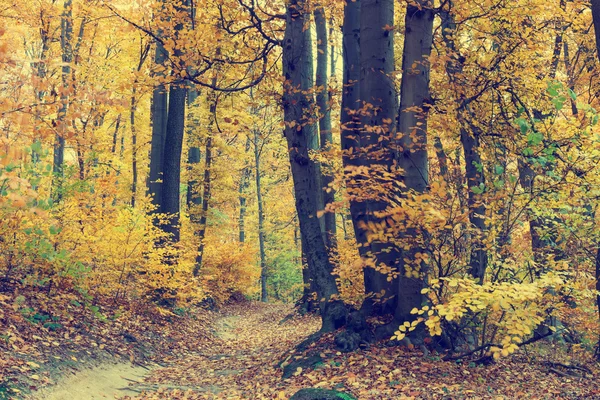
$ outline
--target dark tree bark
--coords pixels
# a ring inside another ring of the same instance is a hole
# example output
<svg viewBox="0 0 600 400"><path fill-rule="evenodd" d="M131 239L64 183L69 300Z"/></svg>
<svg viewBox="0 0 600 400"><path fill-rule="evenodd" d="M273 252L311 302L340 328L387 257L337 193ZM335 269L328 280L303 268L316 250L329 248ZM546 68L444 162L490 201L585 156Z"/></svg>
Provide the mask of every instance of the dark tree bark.
<svg viewBox="0 0 600 400"><path fill-rule="evenodd" d="M327 26L323 7L318 7L314 13L317 37L317 61L316 84L318 90L316 99L319 116L320 150L325 150L330 148L332 143L332 135L331 114L329 102L329 87L328 62L329 46ZM335 212L327 212L323 215L326 244L331 254L335 253L337 248L336 237L337 228ZM329 186L333 181L333 176L330 174L322 173L321 177L323 189L323 205L324 207L335 202L335 191ZM322 171L327 170L327 165L323 165Z"/></svg>
<svg viewBox="0 0 600 400"><path fill-rule="evenodd" d="M433 36L433 25L434 13L432 9L433 5L430 0L418 0L414 3L409 3L406 10L404 45L402 67L401 100L398 118L398 130L400 138L400 151L398 162L403 171L403 182L407 191L413 191L418 194L426 192L429 184L428 169L427 136L427 118L431 100L429 89L430 66L428 61L431 51ZM426 283L428 265L423 261L416 261L415 253L425 253L427 249L420 248L416 241L411 250L402 254L400 272L398 282L398 302L395 315L398 321L407 321L415 318L409 313L414 307L420 308L428 299L421 292ZM404 260L410 260L413 274L409 275ZM409 238L424 233L409 231L404 234ZM414 272L418 272L419 276L415 277Z"/></svg>
<svg viewBox="0 0 600 400"><path fill-rule="evenodd" d="M392 76L395 69L393 32L391 28L394 24L394 0L361 0L360 17L360 104L353 107L362 107L364 103L368 109L362 115L360 129L360 148L356 155L360 165L369 176L355 176L350 178L349 193L355 199L351 204L351 211L357 241L363 258L372 260L375 265L364 268L365 292L376 296L368 297L362 308L368 315L376 310L380 313L390 313L395 309L397 300L397 265L400 255L396 246L386 240L369 240L366 226L370 223L382 223L381 217L375 214L383 212L389 207L389 200L395 190L390 176L395 174L394 156L392 141L396 131L395 121L397 113L396 91ZM366 194L366 188L374 184L379 188L375 197L359 199ZM346 16L351 19L353 10L347 10ZM351 31L345 32L345 37L357 28L348 26ZM354 136L356 132L350 131L346 134ZM355 67L348 65L345 69Z"/></svg>
<svg viewBox="0 0 600 400"><path fill-rule="evenodd" d="M150 157L150 168L148 180L148 191L152 198L152 203L155 207L155 212L161 212L162 196L163 165L164 149L166 137L167 123L167 113L168 99L167 86L163 81L165 77L163 73L156 73L155 76L159 82L153 90L151 108L152 131ZM168 56L168 54L161 42L157 42L156 45L154 61L157 66L163 66ZM162 32L157 33L160 36Z"/></svg>
<svg viewBox="0 0 600 400"><path fill-rule="evenodd" d="M360 101L360 22L361 2L358 0L354 2L347 2L344 8L343 37L343 86L341 112L341 144L344 151L343 161L345 167L357 166L358 157L356 155L360 147L359 137L360 117L357 112L361 108Z"/></svg>
<svg viewBox="0 0 600 400"><path fill-rule="evenodd" d="M181 197L180 193L181 177L181 164L185 126L185 116L187 92L187 82L176 80L170 84L168 109L163 157L163 166L162 171L163 175L162 192L161 212L166 215L166 221L162 227L163 231L171 235L171 241L175 243L179 242L180 236L180 209ZM179 39L179 32L184 28L184 21L179 21L175 27L175 40ZM183 53L181 48L176 47L172 53L176 59L182 57ZM184 70L183 61L178 60L178 69Z"/></svg>
<svg viewBox="0 0 600 400"><path fill-rule="evenodd" d="M308 265L318 296L321 302L322 331L332 331L345 323L346 315L345 306L338 300L331 299L339 294L333 274L333 266L329 258L317 216L318 208L318 193L322 192L316 178L317 166L309 156L310 141L314 134L314 125L304 117L304 111L312 109L313 103L312 96L307 96L302 92L307 90L306 66L312 56L310 49L310 32L304 29L310 13L304 8L306 4L304 0L291 0L286 7L286 26L283 44L283 72L285 77L283 101L285 128L285 136L287 141L293 179L296 207L300 225L301 234L306 245L305 249Z"/></svg>
<svg viewBox="0 0 600 400"><path fill-rule="evenodd" d="M197 131L200 125L200 121L191 109L198 107L195 103L198 97L198 92L192 85L188 89L188 115L187 138L189 146L188 153L188 180L186 198L186 203L191 221L195 223L199 222L197 217L198 213L196 209L202 202L202 198L199 193L198 182L196 174L198 173L195 167L201 162L201 153L198 144L198 137Z"/></svg>
<svg viewBox="0 0 600 400"><path fill-rule="evenodd" d="M163 173L162 196L161 212L168 216L168 221L163 227L164 231L171 234L173 242L178 242L180 237L180 231L179 227L180 217L180 194L181 172L181 162L185 121L186 87L180 83L173 83L170 88L166 138L163 159Z"/></svg>

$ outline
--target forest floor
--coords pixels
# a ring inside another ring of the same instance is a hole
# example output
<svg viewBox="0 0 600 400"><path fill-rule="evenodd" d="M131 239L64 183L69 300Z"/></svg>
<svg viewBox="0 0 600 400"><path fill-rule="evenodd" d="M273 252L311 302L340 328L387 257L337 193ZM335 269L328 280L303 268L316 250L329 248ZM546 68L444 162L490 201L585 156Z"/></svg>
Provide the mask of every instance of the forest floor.
<svg viewBox="0 0 600 400"><path fill-rule="evenodd" d="M56 400L61 399L78 400L110 398L143 399L287 399L300 388L315 387L334 389L352 394L359 399L460 399L464 398L521 399L600 398L600 388L596 384L600 370L592 364L573 358L569 361L549 342L488 366L482 366L467 362L443 362L437 354L423 355L420 351L381 344L351 353L339 353L332 344L333 335L325 335L300 353L293 352L294 347L318 329L320 320L313 316L286 318L293 310L288 306L246 302L226 306L218 313L200 311L194 316L168 317L163 320L154 318L143 321L132 319L125 323L103 323L93 329L99 336L88 334L78 340L77 331L70 334L47 332L46 336L20 332L19 340L11 340L12 350L0 353L0 380L9 384L23 396L30 390L29 398ZM286 365L307 358L310 362L289 371L289 378L282 379L281 360ZM73 341L92 350L76 352ZM65 330L70 331L70 324L65 324ZM98 356L101 347L104 356ZM137 326L144 321L147 326Z"/></svg>

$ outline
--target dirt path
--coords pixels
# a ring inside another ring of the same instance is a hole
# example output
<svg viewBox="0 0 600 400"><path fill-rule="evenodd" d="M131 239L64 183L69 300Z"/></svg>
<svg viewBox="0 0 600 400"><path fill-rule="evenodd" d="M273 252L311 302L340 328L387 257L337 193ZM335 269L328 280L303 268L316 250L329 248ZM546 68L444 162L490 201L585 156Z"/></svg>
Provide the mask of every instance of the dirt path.
<svg viewBox="0 0 600 400"><path fill-rule="evenodd" d="M216 321L214 333L217 339L210 350L196 353L192 352L186 357L174 360L168 368L156 369L148 376L144 385L135 387L136 390L143 389L143 393L136 398L141 399L251 399L272 398L280 391L277 387L281 385L281 373L276 364L283 354L319 328L318 320L312 317L301 318L281 324L282 319L293 310L288 306L247 303L224 310L225 315Z"/></svg>
<svg viewBox="0 0 600 400"><path fill-rule="evenodd" d="M276 382L280 383L280 374L275 364L282 354L318 328L318 323L312 318L301 319L298 326L293 323L280 324L281 320L293 310L288 306L248 303L225 309L223 315L215 321L213 326L214 342L205 350L200 351L192 349L183 356L160 361L169 367L148 369L132 366L128 363L104 364L97 367L80 371L59 381L57 385L34 394L33 400L56 400L127 399L131 398L144 399L239 399L260 398L254 395L262 390L253 386L260 381L262 385L272 379L273 385L266 384L264 392L273 392Z"/></svg>
<svg viewBox="0 0 600 400"><path fill-rule="evenodd" d="M128 363L121 363L117 364L103 364L97 367L80 371L69 377L63 378L57 385L35 393L32 399L41 400L85 400L108 399L120 398L126 396L132 396L138 394L128 386L133 382L142 382L149 373L149 370L138 366L133 366Z"/></svg>

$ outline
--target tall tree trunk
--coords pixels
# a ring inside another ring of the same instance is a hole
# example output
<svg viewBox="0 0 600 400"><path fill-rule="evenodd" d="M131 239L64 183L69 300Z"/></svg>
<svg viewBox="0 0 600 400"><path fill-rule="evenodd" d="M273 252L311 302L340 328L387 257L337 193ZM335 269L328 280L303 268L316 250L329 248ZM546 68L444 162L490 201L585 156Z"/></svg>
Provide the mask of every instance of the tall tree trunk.
<svg viewBox="0 0 600 400"><path fill-rule="evenodd" d="M205 148L205 165L203 183L202 208L199 220L199 224L197 230L197 235L199 242L199 246L195 266L193 272L194 276L198 276L201 270L205 245L205 238L206 234L208 213L210 204L212 186L211 183L212 161L213 135L213 131L216 120L216 116L218 101L218 97L216 93L212 92L209 96L210 112L208 124L208 135ZM216 74L212 81L214 86L217 84Z"/></svg>
<svg viewBox="0 0 600 400"><path fill-rule="evenodd" d="M260 139L260 135L258 129L254 129L254 147L255 169L255 178L257 199L258 211L258 222L259 244L260 263L261 271L261 302L268 302L267 281L268 273L267 268L265 246L264 208L262 193L261 166L261 148L259 143Z"/></svg>
<svg viewBox="0 0 600 400"><path fill-rule="evenodd" d="M340 135L343 163L345 171L347 194L355 193L359 188L356 180L352 177L352 173L359 164L358 154L360 147L360 116L358 111L361 107L360 100L360 18L361 4L358 0L354 2L346 2L344 9L344 18L342 30L343 38L342 52L343 64L342 98L340 128ZM360 212L360 204L350 197L350 207L352 215ZM354 229L357 239L365 236L363 227L356 223ZM367 249L361 246L359 250L361 256L365 258ZM347 237L345 220L344 226L345 240ZM359 222L350 218L354 222Z"/></svg>
<svg viewBox="0 0 600 400"><path fill-rule="evenodd" d="M163 175L161 211L168 216L168 221L163 227L164 231L171 234L173 242L178 242L180 237L179 220L180 222L180 192L181 170L181 161L185 122L186 90L185 86L178 83L173 83L170 88L167 126L163 160Z"/></svg>
<svg viewBox="0 0 600 400"><path fill-rule="evenodd" d="M431 100L429 89L430 66L429 61L433 38L433 3L429 0L418 0L407 5L402 68L401 99L398 120L398 128L401 152L398 162L403 171L403 182L407 191L413 191L418 194L426 192L428 185L427 118ZM396 320L405 321L414 319L410 312L415 307L419 308L428 300L421 292L426 282L428 267L426 262L416 258L416 253L426 253L427 249L419 248L417 240L411 250L403 252L398 283L398 303L396 311ZM412 235L422 234L413 230L405 233L408 238ZM411 275L404 260L409 260Z"/></svg>
<svg viewBox="0 0 600 400"><path fill-rule="evenodd" d="M245 193L249 185L250 177L251 170L249 165L247 165L243 168L240 180L238 190L240 207L239 212L238 226L239 230L239 242L244 244L246 235L245 228L245 221L247 209L247 199ZM245 146L245 155L249 152L251 143L252 141L249 135L248 135Z"/></svg>
<svg viewBox="0 0 600 400"><path fill-rule="evenodd" d="M167 127L167 113L168 101L167 86L163 81L165 78L164 73L155 73L154 75L159 82L154 88L152 96L151 111L152 129L150 159L150 168L148 180L148 191L152 198L152 203L155 208L155 212L161 212L162 196L163 164L164 151ZM163 45L157 41L156 45L154 61L159 68L165 64L168 54ZM157 34L161 36L162 32Z"/></svg>
<svg viewBox="0 0 600 400"><path fill-rule="evenodd" d="M458 98L457 117L460 129L460 139L464 152L468 194L469 220L475 230L470 257L470 273L478 282L483 283L488 261L488 256L485 246L486 229L485 218L486 210L481 198L482 192L485 188L485 177L479 147L480 130L470 121L464 91L465 83L462 79L464 66L462 62L463 58L456 46L453 38L456 33L456 26L452 9L452 0L448 4L449 10L442 13L442 36L447 49L450 54L449 60L446 64L446 71L456 94Z"/></svg>
<svg viewBox="0 0 600 400"><path fill-rule="evenodd" d="M196 168L201 160L201 153L198 144L198 135L197 131L200 125L199 119L193 110L199 106L195 103L198 97L198 92L192 84L188 89L188 96L187 100L188 112L187 137L188 137L188 180L186 198L186 203L192 222L197 223L199 222L196 217L199 214L195 208L202 204L202 198L199 193L198 182L196 175L198 172Z"/></svg>
<svg viewBox="0 0 600 400"><path fill-rule="evenodd" d="M310 49L310 31L304 29L310 13L304 7L308 4L303 0L291 0L286 7L286 25L283 43L283 72L285 80L283 98L285 129L285 136L287 141L294 187L295 199L302 237L306 246L305 250L309 269L321 304L322 331L332 331L345 323L347 312L343 303L334 299L338 292L333 272L333 266L329 258L317 216L318 208L318 193L322 192L317 180L317 164L309 157L310 142L314 134L314 127L311 121L306 121L303 111L312 109L313 98L303 93L312 87L307 87L306 66L312 55Z"/></svg>
<svg viewBox="0 0 600 400"><path fill-rule="evenodd" d="M130 126L131 134L132 156L132 175L131 198L131 205L134 209L136 205L137 186L138 180L137 149L137 129L136 122L137 100L136 96L137 92L137 86L133 85L132 94L130 104Z"/></svg>
<svg viewBox="0 0 600 400"><path fill-rule="evenodd" d="M317 61L316 84L318 89L317 96L317 105L319 116L320 146L321 150L326 150L330 148L332 143L332 133L331 114L329 100L329 86L328 63L329 45L326 20L323 7L318 7L314 12L317 37ZM337 232L335 212L330 211L323 214L326 244L331 254L336 252L337 245L336 240L336 232ZM325 208L335 202L335 191L330 186L333 181L333 176L329 173L322 173L321 177L323 189L323 206ZM322 165L322 172L328 169L328 165Z"/></svg>
<svg viewBox="0 0 600 400"><path fill-rule="evenodd" d="M360 131L360 149L358 153L360 165L368 176L366 182L364 175L352 177L357 184L349 186L350 196L364 196L366 186L390 187L390 172L393 177L395 167L392 140L395 136L396 128L395 124L397 109L396 92L392 74L395 70L393 33L394 17L394 0L362 0L360 12L360 101L368 105L368 109L362 117ZM362 257L371 261L364 270L365 292L376 296L368 298L362 306L366 313L390 313L395 309L397 298L397 280L395 276L400 255L397 247L386 240L368 240L368 224L385 222L377 214L385 211L388 207L390 198L394 189L390 188L389 193L378 192L375 197L355 201L351 206L351 212L357 241Z"/></svg>
<svg viewBox="0 0 600 400"><path fill-rule="evenodd" d="M161 212L167 216L167 220L162 227L165 232L171 235L172 243L180 242L180 208L181 198L180 194L181 176L181 163L185 125L185 116L187 92L187 83L176 80L170 84L168 110L163 157L163 166L162 171L163 175L162 192ZM184 21L179 21L175 27L175 39L179 38L179 32L184 28ZM180 58L183 54L182 49L176 47L173 52L174 58ZM177 69L184 70L186 66L180 61ZM173 76L179 71L173 70ZM179 11L181 6L177 7Z"/></svg>
<svg viewBox="0 0 600 400"><path fill-rule="evenodd" d="M62 182L64 178L64 173L63 169L64 165L65 138L67 131L68 124L66 120L67 112L69 105L69 94L71 86L69 82L69 78L71 74L71 64L73 60L73 50L72 46L73 32L72 0L65 0L63 13L61 17L61 36L60 40L62 55L62 88L60 96L61 104L56 121L57 129L54 146L53 167L53 200L60 201L63 194Z"/></svg>

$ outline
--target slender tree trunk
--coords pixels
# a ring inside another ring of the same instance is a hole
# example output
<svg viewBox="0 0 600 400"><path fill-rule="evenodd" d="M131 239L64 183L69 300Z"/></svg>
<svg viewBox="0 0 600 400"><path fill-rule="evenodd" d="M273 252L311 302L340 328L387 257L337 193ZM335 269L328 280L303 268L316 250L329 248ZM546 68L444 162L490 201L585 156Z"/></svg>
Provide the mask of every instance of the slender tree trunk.
<svg viewBox="0 0 600 400"><path fill-rule="evenodd" d="M452 3L450 0L449 5L450 10L443 13L442 30L443 39L447 49L451 54L450 60L446 64L446 71L458 97L457 117L460 128L460 138L464 153L468 194L469 220L475 231L472 236L473 240L470 258L470 274L482 284L484 279L488 261L488 256L485 246L486 231L485 216L486 210L481 198L482 192L485 188L485 179L483 166L479 148L479 130L473 123L469 122L468 112L463 91L465 84L461 79L464 67L462 60L464 60L456 46L453 38L456 32L456 26L452 12Z"/></svg>
<svg viewBox="0 0 600 400"><path fill-rule="evenodd" d="M317 36L317 62L316 85L318 89L317 96L317 102L320 138L320 146L321 150L328 150L332 144L332 133L331 114L329 100L329 86L328 63L329 45L326 20L323 7L319 7L314 12ZM327 247L332 254L336 252L337 245L336 234L337 230L335 212L329 211L323 215L326 243ZM323 190L323 205L325 209L335 202L335 192L331 185L333 181L333 177L329 171L321 175ZM322 172L327 171L329 166L325 164L322 167Z"/></svg>
<svg viewBox="0 0 600 400"><path fill-rule="evenodd" d="M137 101L136 97L137 91L137 86L133 86L132 93L130 104L130 127L131 133L132 155L132 175L131 198L131 205L134 209L136 205L137 186L138 178L137 151L137 130L136 121Z"/></svg>
<svg viewBox="0 0 600 400"><path fill-rule="evenodd" d="M535 272L535 276L540 276L547 269L546 256L547 249L546 248L549 244L557 259L562 257L562 253L552 244L556 242L553 232L548 234L552 237L548 240L542 237L544 230L554 225L553 221L547 218L537 216L529 209L529 223L531 239L531 245L535 263L538 267ZM523 156L518 158L518 163L519 181L525 192L529 192L532 199L535 197L535 178L539 175L536 169L534 160L527 156ZM558 28L555 38L553 53L549 71L547 76L550 81L555 79L560 58L565 26ZM533 110L533 114L528 117L543 120L542 112L538 110ZM566 6L565 0L560 0L560 7L564 10ZM541 74L538 78L545 78ZM592 15L593 13L593 3L592 5Z"/></svg>
<svg viewBox="0 0 600 400"><path fill-rule="evenodd" d="M196 101L198 97L198 93L195 87L191 86L188 91L188 124L187 131L189 148L188 151L188 180L186 198L186 202L192 223L199 223L199 213L196 208L202 204L202 198L199 192L198 181L196 176L199 172L196 168L201 160L201 154L198 142L198 135L197 131L200 125L200 122L193 109L197 108Z"/></svg>
<svg viewBox="0 0 600 400"><path fill-rule="evenodd" d="M246 165L242 171L242 172L238 189L240 207L238 224L239 230L239 239L240 243L245 243L245 220L247 209L247 199L245 193L249 185L251 170L249 165ZM245 153L248 154L252 140L248 135L245 147Z"/></svg>
<svg viewBox="0 0 600 400"><path fill-rule="evenodd" d="M342 302L333 299L338 293L335 279L333 275L333 266L329 258L317 216L318 208L318 193L322 192L317 180L317 164L309 157L310 142L314 134L314 125L304 118L304 111L312 108L313 104L312 96L306 96L302 91L307 91L306 66L312 55L310 49L310 31L304 29L310 13L304 7L308 4L303 0L291 0L286 7L286 26L283 44L283 71L285 79L283 101L285 128L285 136L287 141L293 179L296 207L300 225L301 234L306 245L305 249L308 265L318 296L321 302L322 331L332 331L345 323L347 312Z"/></svg>
<svg viewBox="0 0 600 400"><path fill-rule="evenodd" d="M196 263L193 272L194 276L198 276L201 270L205 246L205 238L206 234L208 213L210 204L212 186L211 183L212 159L213 137L213 131L216 119L216 114L218 102L218 95L214 92L210 94L210 114L208 124L208 135L205 148L205 164L203 186L202 207L197 234L199 241L198 253L196 257ZM215 86L217 82L216 75L212 81Z"/></svg>
<svg viewBox="0 0 600 400"><path fill-rule="evenodd" d="M407 191L413 191L418 194L426 192L429 184L428 171L427 136L427 119L430 102L429 82L430 70L429 59L433 38L433 25L434 13L432 9L433 5L430 0L418 0L407 5L402 68L401 99L398 120L398 128L401 152L398 162L403 171L403 182ZM420 248L417 237L410 237L426 233L411 231L405 233L407 238L416 241L411 249L403 252L401 259L402 265L399 271L398 290L398 303L395 317L399 321L408 321L415 317L409 313L414 307L420 308L428 299L421 292L426 283L428 268L427 262L417 259L416 253L426 253L428 249ZM409 260L409 265L403 260Z"/></svg>
<svg viewBox="0 0 600 400"><path fill-rule="evenodd" d="M434 139L434 146L436 150L436 157L437 157L440 171L440 175L445 179L446 183L450 183L449 180L449 176L448 159L442 143L440 137L436 136Z"/></svg>
<svg viewBox="0 0 600 400"><path fill-rule="evenodd" d="M112 144L111 151L112 155L116 156L116 152L120 127L122 116L120 113L117 117L115 124L115 129L113 133Z"/></svg>
<svg viewBox="0 0 600 400"><path fill-rule="evenodd" d="M264 206L262 194L261 167L260 159L261 155L259 143L260 139L259 131L255 128L254 133L254 145L255 167L255 176L258 211L258 222L259 244L260 263L261 271L261 302L268 302L267 281L268 274L266 261L265 242L264 211Z"/></svg>
<svg viewBox="0 0 600 400"><path fill-rule="evenodd" d="M54 145L53 168L53 200L60 201L63 195L62 182L64 178L64 173L63 169L64 165L65 137L68 124L66 120L67 112L69 105L69 94L71 86L69 82L69 78L71 74L71 64L73 60L73 51L72 47L73 31L72 0L65 0L63 13L61 17L61 37L60 41L62 54L62 90L60 95L61 103L56 122L57 128L57 132Z"/></svg>

